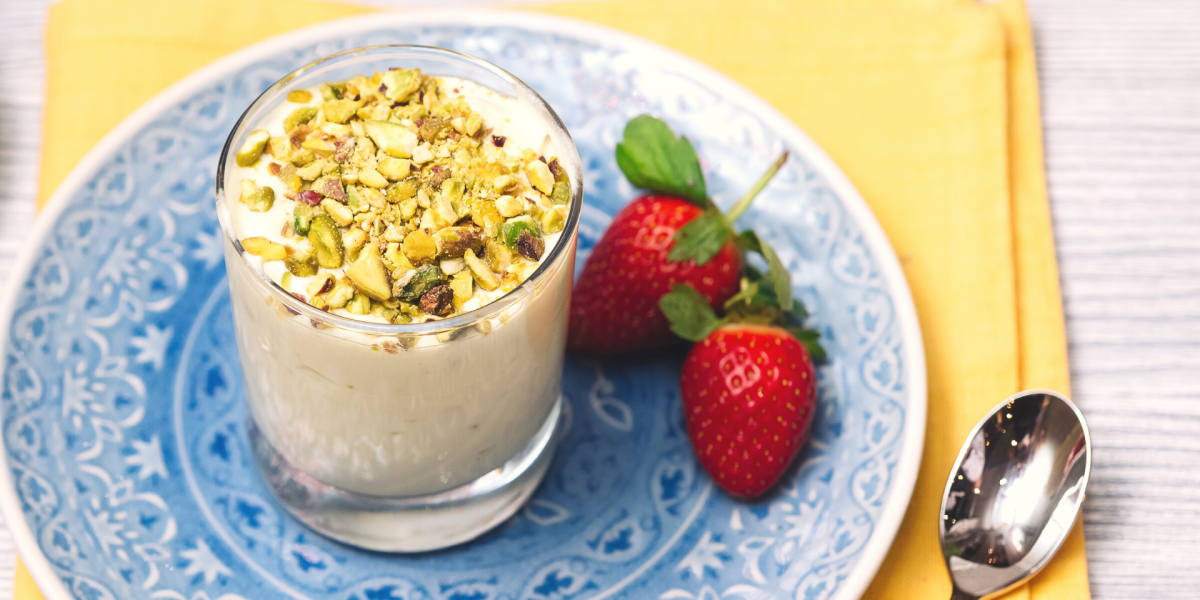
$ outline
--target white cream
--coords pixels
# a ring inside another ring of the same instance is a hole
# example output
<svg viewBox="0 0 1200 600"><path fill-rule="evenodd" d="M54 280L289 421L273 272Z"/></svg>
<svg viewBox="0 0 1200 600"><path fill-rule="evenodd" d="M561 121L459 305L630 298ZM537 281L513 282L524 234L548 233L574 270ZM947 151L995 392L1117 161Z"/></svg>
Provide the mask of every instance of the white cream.
<svg viewBox="0 0 1200 600"><path fill-rule="evenodd" d="M547 419L559 396L574 259L574 234L548 236L543 261L560 242L571 245L542 276L518 289L522 299L500 312L484 307L476 312L489 317L485 324L458 332L403 340L334 327L317 328L307 317L286 312L261 279L261 272L278 283L285 269L280 261L266 263L247 255L245 260L228 241L225 249L231 296L250 412L266 440L287 460L325 484L353 492L379 496L414 496L440 492L472 482L520 453ZM504 148L514 153L531 146L544 155L573 160L554 151L545 120L532 107L461 80L452 84L485 118L486 125L509 139ZM297 243L280 233L295 204L282 196L282 184L263 169L228 169L224 188L236 194L243 177L276 188L276 201L270 212L252 213L234 196L225 201L230 214L221 216L240 239L259 235L280 243ZM266 114L260 127L282 136L280 121L298 105L286 102ZM476 306L501 296L499 292L472 298ZM302 291L307 278L293 278L292 290ZM568 164L569 172L578 173L578 164Z"/></svg>

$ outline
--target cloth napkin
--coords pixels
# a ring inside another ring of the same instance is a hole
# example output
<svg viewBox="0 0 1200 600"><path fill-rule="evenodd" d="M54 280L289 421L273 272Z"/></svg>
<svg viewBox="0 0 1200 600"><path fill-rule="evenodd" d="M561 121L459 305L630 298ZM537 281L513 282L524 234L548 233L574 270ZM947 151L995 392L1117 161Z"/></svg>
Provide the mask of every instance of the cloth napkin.
<svg viewBox="0 0 1200 600"><path fill-rule="evenodd" d="M900 259L916 302L926 348L929 396L926 442L919 478L905 520L865 599L949 598L951 589L938 547L936 522L942 489L960 444L978 418L998 401L1022 388L1049 387L1069 394L1065 336L1044 173L1036 71L1025 5L1019 0L982 4L965 0L646 0L539 5L526 8L592 21L628 31L684 52L730 75L779 108L815 139L845 171L875 211ZM184 75L240 47L293 28L371 9L340 4L294 0L67 0L51 9L47 32L48 79L39 203L44 201L87 150L132 110ZM1079 526L1046 571L1005 599L1072 600L1089 598L1082 530ZM41 598L22 567L17 576L16 600Z"/></svg>

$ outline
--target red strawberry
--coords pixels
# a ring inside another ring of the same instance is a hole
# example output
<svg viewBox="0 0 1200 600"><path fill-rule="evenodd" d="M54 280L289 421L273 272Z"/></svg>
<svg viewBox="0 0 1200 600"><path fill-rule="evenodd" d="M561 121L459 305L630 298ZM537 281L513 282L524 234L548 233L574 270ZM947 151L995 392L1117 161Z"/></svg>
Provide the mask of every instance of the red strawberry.
<svg viewBox="0 0 1200 600"><path fill-rule="evenodd" d="M698 157L687 138L677 138L666 124L645 114L627 123L623 141L616 146L616 160L626 176L635 186L664 194L641 196L619 212L591 254L575 288L570 315L568 347L594 354L614 354L662 345L671 340L670 328L659 307L659 300L677 284L686 284L699 292L710 308L720 307L738 291L743 263L742 249L757 249L758 241L736 236L732 225L787 159L786 151L757 183L724 216L709 199Z"/></svg>
<svg viewBox="0 0 1200 600"><path fill-rule="evenodd" d="M787 330L780 327L737 324L718 328L693 347L683 366L681 391L687 429L697 458L708 473L732 495L749 498L761 495L774 485L792 461L804 443L816 410L816 381L813 363L807 348Z"/></svg>
<svg viewBox="0 0 1200 600"><path fill-rule="evenodd" d="M685 225L703 214L705 210L684 200L660 196L644 196L635 200L618 213L590 256L575 289L571 308L568 345L572 348L595 354L614 354L661 345L672 339L668 323L659 307L659 300L677 283L688 283L703 295L711 306L720 306L738 291L742 265L741 253L730 237L711 260L698 265L694 259L674 263L667 257L676 243L675 235Z"/></svg>

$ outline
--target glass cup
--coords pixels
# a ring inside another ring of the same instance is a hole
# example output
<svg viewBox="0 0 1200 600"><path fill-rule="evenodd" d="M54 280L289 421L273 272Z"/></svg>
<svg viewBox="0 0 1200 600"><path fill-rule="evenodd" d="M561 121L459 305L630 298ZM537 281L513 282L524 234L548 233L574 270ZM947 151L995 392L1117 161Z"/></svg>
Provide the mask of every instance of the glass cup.
<svg viewBox="0 0 1200 600"><path fill-rule="evenodd" d="M248 409L248 431L256 462L276 497L292 515L323 534L349 544L379 551L413 552L438 549L470 540L504 521L523 505L544 475L554 448L561 406L561 379L582 192L582 170L577 150L561 121L538 94L506 71L479 59L441 48L396 45L368 47L339 53L302 67L271 86L246 110L227 140L217 170L216 206L225 239L225 258ZM427 323L394 325L362 321L325 312L295 298L250 263L234 232L228 202L238 202L234 152L257 123L291 91L400 66L470 80L525 103L540 116L570 180L570 211L559 240L528 280L497 300L471 312Z"/></svg>

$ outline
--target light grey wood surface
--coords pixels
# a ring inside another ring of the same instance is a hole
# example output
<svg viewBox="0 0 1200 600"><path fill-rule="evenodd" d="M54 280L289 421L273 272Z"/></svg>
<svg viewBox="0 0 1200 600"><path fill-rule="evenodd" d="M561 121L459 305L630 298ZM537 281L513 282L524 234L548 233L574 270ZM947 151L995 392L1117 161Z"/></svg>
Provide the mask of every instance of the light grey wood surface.
<svg viewBox="0 0 1200 600"><path fill-rule="evenodd" d="M1051 200L1065 303L1074 395L1089 421L1095 445L1094 473L1084 512L1092 596L1100 600L1200 598L1200 224L1200 0L1029 0L1039 59ZM48 0L0 0L0 205L0 277L5 279L33 218L44 82L43 28ZM13 547L7 529L0 523L0 599L11 597Z"/></svg>

